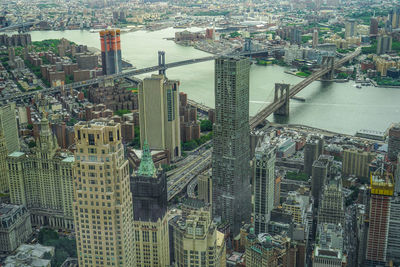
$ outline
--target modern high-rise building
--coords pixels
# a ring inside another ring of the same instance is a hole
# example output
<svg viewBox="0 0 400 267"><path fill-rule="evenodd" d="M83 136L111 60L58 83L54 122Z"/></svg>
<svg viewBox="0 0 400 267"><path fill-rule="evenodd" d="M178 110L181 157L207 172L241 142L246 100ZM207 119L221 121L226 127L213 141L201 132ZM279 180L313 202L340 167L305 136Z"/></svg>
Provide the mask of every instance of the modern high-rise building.
<svg viewBox="0 0 400 267"><path fill-rule="evenodd" d="M376 172L371 174L370 187L371 185L371 192L369 214L369 225L367 242L366 261L366 265L371 266L375 266L380 265L385 266L386 261L390 215L391 202L394 191L393 177L389 174L385 173L378 169Z"/></svg>
<svg viewBox="0 0 400 267"><path fill-rule="evenodd" d="M211 204L212 204L212 186L211 171L206 171L198 176L198 198L206 203Z"/></svg>
<svg viewBox="0 0 400 267"><path fill-rule="evenodd" d="M130 177L128 160L124 159L124 150L121 135L121 127L119 123L115 123L111 120L94 120L90 122L80 122L74 126L76 146L74 170L74 201L73 205L78 261L80 266L92 267L97 266L136 266L133 219L132 196L130 188Z"/></svg>
<svg viewBox="0 0 400 267"><path fill-rule="evenodd" d="M389 226L387 246L387 259L388 261L392 260L397 267L400 263L400 197L397 196L392 199L390 207L390 213Z"/></svg>
<svg viewBox="0 0 400 267"><path fill-rule="evenodd" d="M355 175L356 177L363 178L367 179L369 174L369 165L376 155L375 153L361 150L353 149L347 149L343 151L342 172L345 176L351 175Z"/></svg>
<svg viewBox="0 0 400 267"><path fill-rule="evenodd" d="M253 187L252 185L254 201L253 206L254 229L256 235L268 232L268 223L270 219L270 214L274 206L275 177L275 166L276 152L275 147L271 144L267 138L264 142L260 142L259 146L255 150L255 156L253 160Z"/></svg>
<svg viewBox="0 0 400 267"><path fill-rule="evenodd" d="M8 151L6 146L6 142L4 136L0 130L0 192L8 192L9 190L9 182L7 164L6 158L7 160Z"/></svg>
<svg viewBox="0 0 400 267"><path fill-rule="evenodd" d="M379 24L377 18L373 17L372 19L371 17L370 24L370 36L377 36L378 34Z"/></svg>
<svg viewBox="0 0 400 267"><path fill-rule="evenodd" d="M122 71L121 43L120 42L120 29L113 29L111 30L106 30L100 31L101 50L103 75L109 75L119 73Z"/></svg>
<svg viewBox="0 0 400 267"><path fill-rule="evenodd" d="M328 171L328 163L325 161L320 160L316 160L313 164L312 169L312 178L311 193L313 197L315 207L319 207L319 202L321 197L322 191L327 181Z"/></svg>
<svg viewBox="0 0 400 267"><path fill-rule="evenodd" d="M2 131L5 138L6 146L8 153L11 153L15 151L19 151L20 149L19 137L18 130L18 125L17 125L15 109L16 109L15 103L11 103L0 107L0 131Z"/></svg>
<svg viewBox="0 0 400 267"><path fill-rule="evenodd" d="M149 78L145 78L139 86L139 110L141 147L142 145L143 148L144 140L148 142L150 149L161 150L167 150L171 161L181 155L180 128L179 105L179 81L173 80L169 80L163 75L153 75Z"/></svg>
<svg viewBox="0 0 400 267"><path fill-rule="evenodd" d="M392 49L392 37L388 35L381 35L377 37L377 49L376 53L379 55L384 54L391 51Z"/></svg>
<svg viewBox="0 0 400 267"><path fill-rule="evenodd" d="M353 19L348 19L345 23L345 36L346 38L356 36L357 34L357 24L355 20Z"/></svg>
<svg viewBox="0 0 400 267"><path fill-rule="evenodd" d="M343 244L344 232L341 225L326 223L322 224L318 224L318 234L317 243L313 252L312 261L312 266L317 267L341 267L346 265L346 257L343 252Z"/></svg>
<svg viewBox="0 0 400 267"><path fill-rule="evenodd" d="M204 266L215 267L226 266L226 251L224 235L216 229L216 225L212 222L211 213L207 206L196 210L191 210L186 217L182 217L178 220L172 222L173 228L173 234L175 261L176 266L180 267L189 266L197 267Z"/></svg>
<svg viewBox="0 0 400 267"><path fill-rule="evenodd" d="M144 142L141 161L135 176L132 176L130 182L132 195L134 226L135 236L136 262L137 266L170 266L168 221L167 214L167 186L165 173L161 169L157 170L153 162L151 154L146 141Z"/></svg>
<svg viewBox="0 0 400 267"><path fill-rule="evenodd" d="M399 28L400 24L400 7L395 7L397 8L393 8L389 13L389 19L390 25L392 29L396 29Z"/></svg>
<svg viewBox="0 0 400 267"><path fill-rule="evenodd" d="M322 137L314 135L312 135L307 137L306 143L304 147L304 172L309 176L313 175L312 174L312 166L315 160L317 160L322 153L323 153L324 141Z"/></svg>
<svg viewBox="0 0 400 267"><path fill-rule="evenodd" d="M324 190L319 207L318 212L318 223L320 224L324 223L341 224L343 227L345 222L344 198L342 190L341 179L332 180L325 186Z"/></svg>
<svg viewBox="0 0 400 267"><path fill-rule="evenodd" d="M54 228L61 229L73 229L73 209L72 205L73 199L73 168L74 158L71 154L59 151L59 149L55 135L51 132L48 120L44 117L40 123L40 134L36 141L36 147L32 149L31 153L27 153L16 151L7 156L7 160L10 190L10 197L11 203L26 206L30 211L32 220L32 224L42 226L47 225Z"/></svg>
<svg viewBox="0 0 400 267"><path fill-rule="evenodd" d="M389 128L388 141L388 156L389 160L394 161L396 161L397 158L399 153L400 153L400 123L398 123L393 125L392 125L390 129Z"/></svg>
<svg viewBox="0 0 400 267"><path fill-rule="evenodd" d="M213 206L213 217L229 223L231 229L231 233L235 236L239 234L242 223L250 221L251 213L250 163L249 155L250 155L249 137L250 133L249 126L249 76L250 64L248 59L242 58L221 57L215 60L215 105L216 119L213 128L213 154L212 158Z"/></svg>
<svg viewBox="0 0 400 267"><path fill-rule="evenodd" d="M315 48L317 47L319 40L319 34L317 29L315 29L313 30L312 39L312 47Z"/></svg>

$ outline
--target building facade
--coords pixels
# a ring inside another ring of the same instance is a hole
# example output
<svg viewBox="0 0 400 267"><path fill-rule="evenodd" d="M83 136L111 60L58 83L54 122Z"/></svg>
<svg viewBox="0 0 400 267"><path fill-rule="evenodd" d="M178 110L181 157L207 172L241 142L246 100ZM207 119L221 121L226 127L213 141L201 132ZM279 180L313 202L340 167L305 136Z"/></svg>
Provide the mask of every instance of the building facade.
<svg viewBox="0 0 400 267"><path fill-rule="evenodd" d="M74 169L75 173L74 182L74 197L73 208L79 266L93 267L98 266L136 266L134 248L134 239L132 197L130 189L129 167L128 162L124 157L120 124L105 120L95 120L90 122L81 122L75 125L75 134L76 148Z"/></svg>
<svg viewBox="0 0 400 267"><path fill-rule="evenodd" d="M7 158L7 165L9 178L10 192L10 199L12 203L26 206L30 211L32 218L32 224L37 225L48 225L55 228L73 229L73 211L72 207L73 197L73 165L74 159L72 155L66 152L59 151L56 136L51 132L47 118L43 118L41 122L41 128L39 136L36 141L36 146L31 153L25 153L17 151L10 154Z"/></svg>
<svg viewBox="0 0 400 267"><path fill-rule="evenodd" d="M400 123L396 124L395 124L390 127L388 137L389 135L388 148L388 156L389 160L394 161L396 161L397 158L399 153L400 153Z"/></svg>
<svg viewBox="0 0 400 267"><path fill-rule="evenodd" d="M121 42L120 44L120 29L115 30L111 29L113 30L108 30L100 31L101 48L102 64L103 75L110 75L122 72Z"/></svg>
<svg viewBox="0 0 400 267"><path fill-rule="evenodd" d="M15 103L9 103L11 104L4 105L0 107L0 130L3 134L5 139L6 146L8 153L11 153L15 151L19 151L20 149L19 137L18 130L18 125L17 125L15 109L16 109Z"/></svg>
<svg viewBox="0 0 400 267"><path fill-rule="evenodd" d="M144 142L142 158L137 173L130 180L132 196L134 220L136 262L137 266L169 266L170 262L169 245L168 219L167 214L167 186L165 173L161 170L157 170L154 165L150 151L146 142Z"/></svg>
<svg viewBox="0 0 400 267"><path fill-rule="evenodd" d="M255 156L253 160L253 194L254 198L253 207L253 216L254 220L255 234L264 233L268 232L268 223L270 219L270 214L274 206L275 177L275 156L276 152L275 147L270 144L268 140L264 140L255 150Z"/></svg>
<svg viewBox="0 0 400 267"><path fill-rule="evenodd" d="M312 166L315 160L317 160L322 153L323 151L324 142L322 138L318 136L309 136L306 141L306 143L304 147L304 172L309 176L313 175L312 174Z"/></svg>
<svg viewBox="0 0 400 267"><path fill-rule="evenodd" d="M0 192L8 192L9 190L9 182L7 164L7 160L8 151L6 146L6 142L4 136L0 130Z"/></svg>
<svg viewBox="0 0 400 267"><path fill-rule="evenodd" d="M383 173L378 170L375 173L371 174L371 191L369 215L369 225L367 242L366 263L370 266L385 265L386 261L388 238L390 215L390 207L394 189L393 178L390 174Z"/></svg>
<svg viewBox="0 0 400 267"><path fill-rule="evenodd" d="M212 223L211 217L211 213L207 206L198 210L192 210L187 216L180 219L173 223L173 236L175 256L175 262L176 266L181 267L187 266L198 267L202 266L215 267L224 266L226 251L224 239L224 235L216 230L216 225Z"/></svg>
<svg viewBox="0 0 400 267"><path fill-rule="evenodd" d="M171 160L181 156L180 120L179 113L179 82L174 80L168 80L164 75L152 75L151 78L145 78L139 86L139 110L141 147L147 139L150 149L163 150L168 150Z"/></svg>
<svg viewBox="0 0 400 267"><path fill-rule="evenodd" d="M342 226L340 225L325 223L318 225L318 239L317 243L313 252L312 266L317 267L341 267L346 265L346 257L343 252L343 233Z"/></svg>
<svg viewBox="0 0 400 267"><path fill-rule="evenodd" d="M345 219L344 214L345 216L344 203L344 198L342 190L341 182L340 180L332 181L325 186L318 212L318 224L325 223L340 224L344 226Z"/></svg>
<svg viewBox="0 0 400 267"><path fill-rule="evenodd" d="M398 196L396 197L395 197L391 200L389 226L387 252L387 260L391 260L396 264L394 265L399 265L400 263L400 197Z"/></svg>
<svg viewBox="0 0 400 267"><path fill-rule="evenodd" d="M343 151L342 172L345 175L354 175L360 178L364 178L364 179L368 178L369 172L369 165L371 161L375 158L375 153L360 150L352 149L347 149Z"/></svg>
<svg viewBox="0 0 400 267"><path fill-rule="evenodd" d="M29 211L24 206L20 205L15 205L2 203L0 206L0 252L5 253L11 253L27 240L30 236L32 232L31 222L30 217Z"/></svg>
<svg viewBox="0 0 400 267"><path fill-rule="evenodd" d="M249 123L249 60L245 59L221 57L215 60L215 106L216 118L213 129L212 182L213 180L213 216L229 223L232 232L234 236L239 234L242 223L250 220L251 210L250 168L249 159L250 153L249 142L250 138Z"/></svg>

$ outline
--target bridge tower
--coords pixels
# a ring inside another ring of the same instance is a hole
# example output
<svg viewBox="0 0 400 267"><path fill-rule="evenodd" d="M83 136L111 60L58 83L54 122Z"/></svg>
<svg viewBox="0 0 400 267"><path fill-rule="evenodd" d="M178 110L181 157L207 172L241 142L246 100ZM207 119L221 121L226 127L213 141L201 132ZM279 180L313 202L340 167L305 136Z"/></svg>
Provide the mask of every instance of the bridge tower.
<svg viewBox="0 0 400 267"><path fill-rule="evenodd" d="M165 65L165 51L158 51L158 66L162 68L159 70L159 74L161 75L165 75L166 74L165 70L166 72Z"/></svg>
<svg viewBox="0 0 400 267"><path fill-rule="evenodd" d="M252 50L252 42L251 38L245 38L244 51L245 52L251 52Z"/></svg>
<svg viewBox="0 0 400 267"><path fill-rule="evenodd" d="M323 56L322 62L322 66L324 66L327 68L329 68L329 71L321 78L324 80L333 80L334 78L334 74L335 70L334 65L334 56Z"/></svg>
<svg viewBox="0 0 400 267"><path fill-rule="evenodd" d="M277 102L283 99L284 99L284 104L274 112L275 115L279 115L288 116L289 114L289 101L290 97L289 96L289 92L290 84L275 83L275 89L274 102Z"/></svg>

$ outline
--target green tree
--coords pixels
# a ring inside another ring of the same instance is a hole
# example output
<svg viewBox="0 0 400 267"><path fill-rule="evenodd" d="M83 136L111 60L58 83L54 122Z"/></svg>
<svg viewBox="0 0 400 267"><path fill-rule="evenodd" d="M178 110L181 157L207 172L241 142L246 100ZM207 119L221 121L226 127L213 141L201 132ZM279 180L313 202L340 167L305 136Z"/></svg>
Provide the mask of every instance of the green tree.
<svg viewBox="0 0 400 267"><path fill-rule="evenodd" d="M209 120L203 120L200 122L200 126L201 132L210 131L212 131L212 126L213 128L212 122Z"/></svg>

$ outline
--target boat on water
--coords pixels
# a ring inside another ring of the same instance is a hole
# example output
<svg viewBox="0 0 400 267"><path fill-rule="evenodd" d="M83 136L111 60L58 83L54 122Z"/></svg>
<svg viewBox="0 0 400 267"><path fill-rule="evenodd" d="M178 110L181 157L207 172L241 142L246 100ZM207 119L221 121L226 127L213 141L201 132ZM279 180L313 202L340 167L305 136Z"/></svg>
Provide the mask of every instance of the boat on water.
<svg viewBox="0 0 400 267"><path fill-rule="evenodd" d="M361 89L362 87L362 86L358 84L357 83L356 88Z"/></svg>

